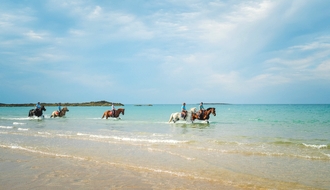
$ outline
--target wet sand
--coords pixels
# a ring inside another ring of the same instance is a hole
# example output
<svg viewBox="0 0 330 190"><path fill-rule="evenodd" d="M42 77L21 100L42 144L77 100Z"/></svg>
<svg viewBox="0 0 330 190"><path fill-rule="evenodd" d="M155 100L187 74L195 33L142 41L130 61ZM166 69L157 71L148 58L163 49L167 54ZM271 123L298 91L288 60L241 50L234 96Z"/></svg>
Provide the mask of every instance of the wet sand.
<svg viewBox="0 0 330 190"><path fill-rule="evenodd" d="M40 157L30 153L23 153L8 149L0 149L0 166L1 170L0 179L1 189L224 189L232 190L237 188L214 182L192 179L183 176L179 181L177 176L173 176L168 174L146 171L136 171L102 164L97 162L76 160L47 156Z"/></svg>

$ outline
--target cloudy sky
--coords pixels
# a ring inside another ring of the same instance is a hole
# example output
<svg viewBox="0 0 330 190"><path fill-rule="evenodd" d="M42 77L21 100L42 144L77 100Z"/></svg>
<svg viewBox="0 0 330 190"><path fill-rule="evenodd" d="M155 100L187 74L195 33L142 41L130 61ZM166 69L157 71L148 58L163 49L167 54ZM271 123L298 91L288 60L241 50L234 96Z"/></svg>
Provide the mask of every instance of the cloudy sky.
<svg viewBox="0 0 330 190"><path fill-rule="evenodd" d="M111 1L39 0L29 1L1 0L0 5L0 103L61 102L84 102L104 100L126 104L143 103L176 103L221 102L237 104L263 104L330 103L330 2L322 0L283 0L271 1L263 0L241 1L216 0L212 1L200 0L131 0Z"/></svg>

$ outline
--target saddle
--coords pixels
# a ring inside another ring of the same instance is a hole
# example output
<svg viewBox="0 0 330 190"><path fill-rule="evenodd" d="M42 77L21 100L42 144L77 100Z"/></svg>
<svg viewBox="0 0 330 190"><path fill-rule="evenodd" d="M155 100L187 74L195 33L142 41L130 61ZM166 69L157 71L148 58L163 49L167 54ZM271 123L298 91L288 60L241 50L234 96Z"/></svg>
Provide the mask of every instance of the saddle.
<svg viewBox="0 0 330 190"><path fill-rule="evenodd" d="M110 109L110 114L109 112L110 117L115 117L115 111L111 110Z"/></svg>
<svg viewBox="0 0 330 190"><path fill-rule="evenodd" d="M202 111L199 115L199 119L202 120L204 115L204 111Z"/></svg>

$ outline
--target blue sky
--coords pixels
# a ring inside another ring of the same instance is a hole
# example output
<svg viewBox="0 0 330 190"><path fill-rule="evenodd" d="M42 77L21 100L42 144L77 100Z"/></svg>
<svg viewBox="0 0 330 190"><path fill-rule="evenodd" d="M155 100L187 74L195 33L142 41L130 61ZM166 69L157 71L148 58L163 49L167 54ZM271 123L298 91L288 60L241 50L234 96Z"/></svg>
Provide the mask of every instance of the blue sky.
<svg viewBox="0 0 330 190"><path fill-rule="evenodd" d="M2 0L0 6L0 103L61 102L84 102L104 100L126 104L143 103L174 103L223 102L237 104L263 104L330 103L330 2L322 0L235 1L221 0L207 1L203 0L177 1L168 0L136 1L132 0L110 1L41 0L29 1Z"/></svg>

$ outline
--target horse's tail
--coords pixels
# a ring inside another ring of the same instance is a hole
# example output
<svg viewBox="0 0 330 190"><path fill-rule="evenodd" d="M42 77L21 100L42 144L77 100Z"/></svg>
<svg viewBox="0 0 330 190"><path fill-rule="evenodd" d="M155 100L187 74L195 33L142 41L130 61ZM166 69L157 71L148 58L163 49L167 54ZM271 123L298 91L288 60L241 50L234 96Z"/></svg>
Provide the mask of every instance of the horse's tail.
<svg viewBox="0 0 330 190"><path fill-rule="evenodd" d="M105 113L104 113L101 119L103 119L105 117Z"/></svg>
<svg viewBox="0 0 330 190"><path fill-rule="evenodd" d="M170 123L173 119L173 115L172 113L168 122Z"/></svg>

